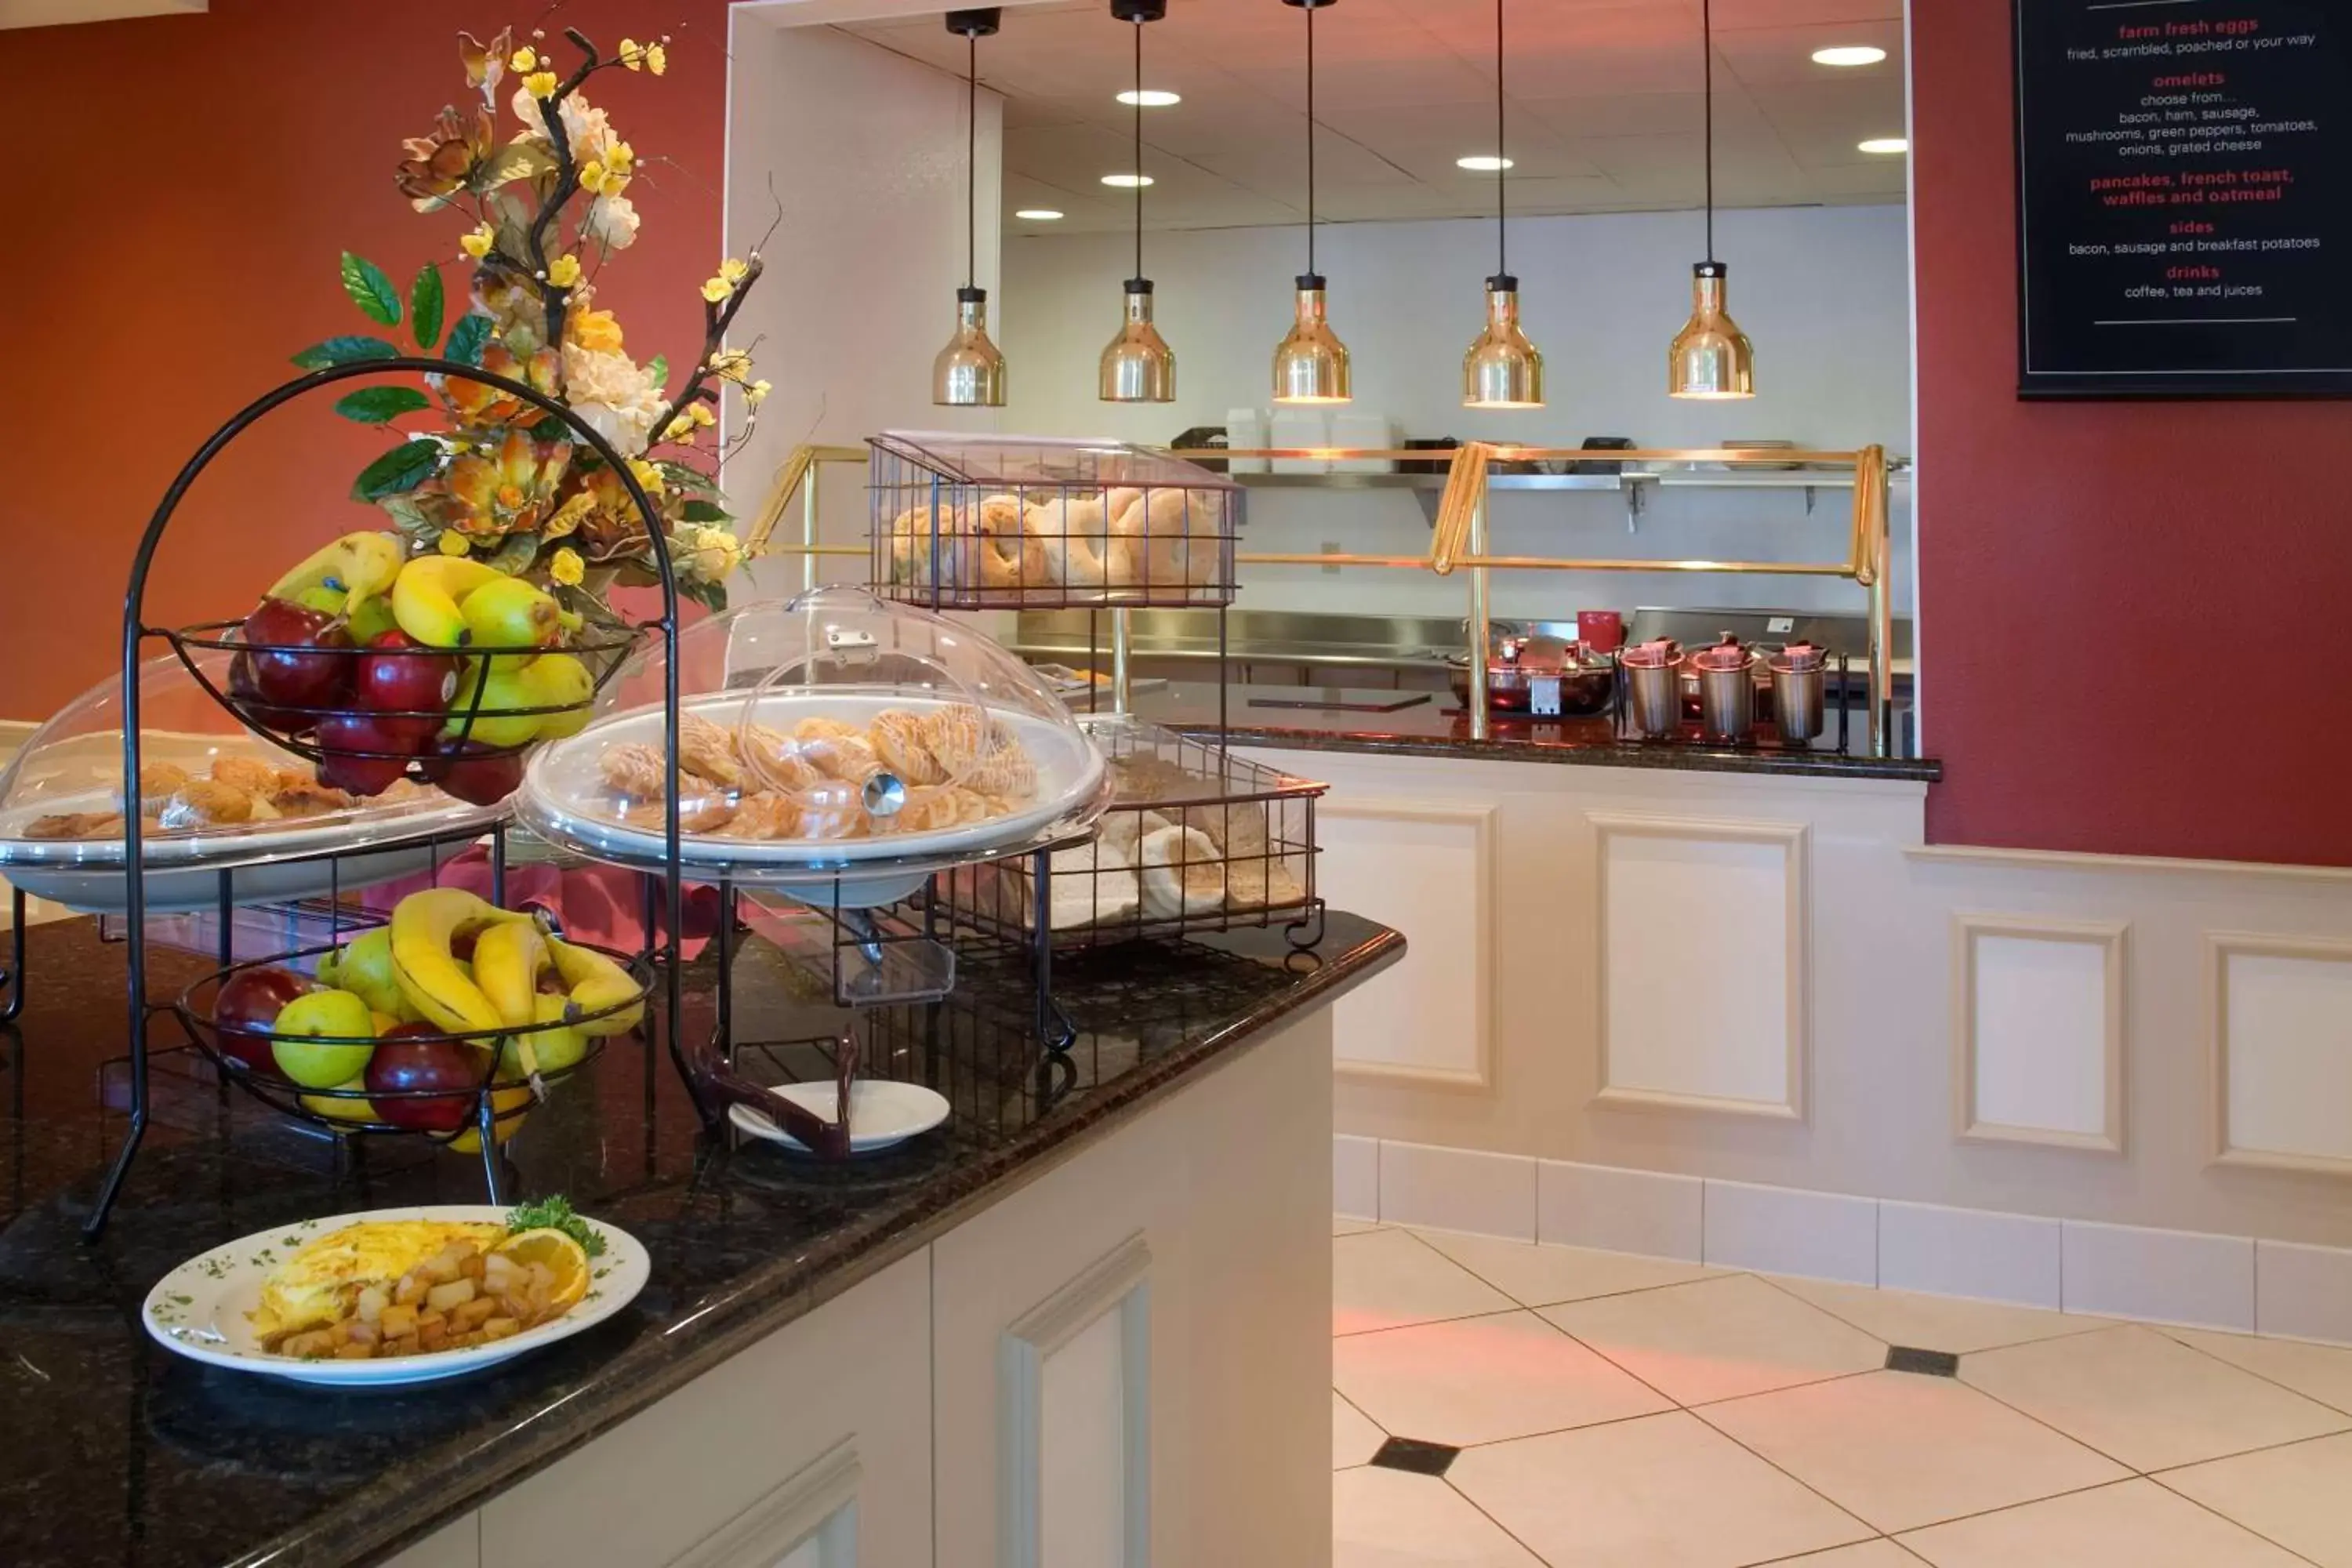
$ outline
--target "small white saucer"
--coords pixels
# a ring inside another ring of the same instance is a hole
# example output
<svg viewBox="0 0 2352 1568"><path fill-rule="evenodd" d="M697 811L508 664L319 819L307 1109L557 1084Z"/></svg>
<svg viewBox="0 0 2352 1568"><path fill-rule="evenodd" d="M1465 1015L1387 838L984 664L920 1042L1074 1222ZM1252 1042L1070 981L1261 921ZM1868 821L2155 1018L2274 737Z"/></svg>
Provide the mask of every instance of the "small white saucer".
<svg viewBox="0 0 2352 1568"><path fill-rule="evenodd" d="M889 1079L859 1079L852 1085L851 1152L859 1153L886 1150L940 1125L950 1116L949 1101L936 1091L921 1085ZM837 1085L829 1080L773 1086L769 1090L829 1122L836 1118ZM805 1147L764 1113L740 1103L729 1105L730 1121L745 1133L805 1152Z"/></svg>

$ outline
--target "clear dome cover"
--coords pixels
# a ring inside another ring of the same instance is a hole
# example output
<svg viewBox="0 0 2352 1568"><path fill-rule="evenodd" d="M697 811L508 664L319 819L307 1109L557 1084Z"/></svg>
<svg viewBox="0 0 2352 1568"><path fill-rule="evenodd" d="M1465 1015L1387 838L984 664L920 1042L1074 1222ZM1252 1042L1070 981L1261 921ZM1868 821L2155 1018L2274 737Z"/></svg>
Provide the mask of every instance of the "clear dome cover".
<svg viewBox="0 0 2352 1568"><path fill-rule="evenodd" d="M849 865L959 857L1025 843L1061 820L1098 809L1105 763L1065 704L1025 663L968 626L853 587L835 586L735 608L680 632L677 652L681 705L676 790L689 866L750 881L793 882L835 874ZM660 863L670 782L664 761L664 654L651 648L620 681L624 710L547 748L528 768L518 811L541 835L590 855L639 867Z"/></svg>
<svg viewBox="0 0 2352 1568"><path fill-rule="evenodd" d="M165 909L192 900L152 879L171 868L199 883L193 903L217 899L216 870L373 847L489 825L504 814L503 805L472 805L426 785L404 779L375 796L361 797L320 782L316 765L248 729L206 689L225 684L233 655L225 650L189 647L186 656L161 655L141 667L142 773L135 792L152 902ZM110 679L73 700L29 736L0 778L0 862L25 890L83 908L120 908L125 836L121 681ZM280 880L240 883L240 897L290 897ZM331 874L321 862L313 879L323 892ZM364 885L348 873L341 886Z"/></svg>

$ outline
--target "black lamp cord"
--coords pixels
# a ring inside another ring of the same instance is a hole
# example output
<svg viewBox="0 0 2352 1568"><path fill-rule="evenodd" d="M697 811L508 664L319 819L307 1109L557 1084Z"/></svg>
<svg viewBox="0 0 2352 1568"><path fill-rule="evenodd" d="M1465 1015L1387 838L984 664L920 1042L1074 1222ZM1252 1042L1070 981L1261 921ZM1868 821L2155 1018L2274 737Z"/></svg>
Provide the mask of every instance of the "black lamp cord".
<svg viewBox="0 0 2352 1568"><path fill-rule="evenodd" d="M1134 24L1134 89L1133 120L1135 266L1133 277L1139 281L1143 277L1141 134L1142 116L1142 73L1141 69L1143 21L1139 16Z"/></svg>
<svg viewBox="0 0 2352 1568"><path fill-rule="evenodd" d="M1706 258L1711 265L1715 260L1713 243L1712 114L1712 87L1711 0L1702 0L1703 39L1703 161L1705 171L1705 195Z"/></svg>
<svg viewBox="0 0 2352 1568"><path fill-rule="evenodd" d="M1307 275L1317 276L1315 246L1316 238L1316 127L1314 96L1315 70L1314 42L1314 21L1317 6L1311 3L1305 7L1306 26L1307 144Z"/></svg>
<svg viewBox="0 0 2352 1568"><path fill-rule="evenodd" d="M968 215L967 289L976 286L976 59L977 34L967 34L968 50Z"/></svg>
<svg viewBox="0 0 2352 1568"><path fill-rule="evenodd" d="M1507 251L1505 123L1504 55L1504 0L1496 0L1496 53L1497 79L1496 93L1496 161L1498 246L1497 276L1507 276Z"/></svg>

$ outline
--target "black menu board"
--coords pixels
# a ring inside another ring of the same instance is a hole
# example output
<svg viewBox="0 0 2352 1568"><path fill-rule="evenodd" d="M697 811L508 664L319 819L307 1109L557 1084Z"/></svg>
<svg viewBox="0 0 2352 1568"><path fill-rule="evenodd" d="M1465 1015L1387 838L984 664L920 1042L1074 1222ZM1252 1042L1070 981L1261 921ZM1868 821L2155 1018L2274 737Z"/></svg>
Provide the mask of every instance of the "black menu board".
<svg viewBox="0 0 2352 1568"><path fill-rule="evenodd" d="M2014 0L2021 396L2352 396L2352 0Z"/></svg>

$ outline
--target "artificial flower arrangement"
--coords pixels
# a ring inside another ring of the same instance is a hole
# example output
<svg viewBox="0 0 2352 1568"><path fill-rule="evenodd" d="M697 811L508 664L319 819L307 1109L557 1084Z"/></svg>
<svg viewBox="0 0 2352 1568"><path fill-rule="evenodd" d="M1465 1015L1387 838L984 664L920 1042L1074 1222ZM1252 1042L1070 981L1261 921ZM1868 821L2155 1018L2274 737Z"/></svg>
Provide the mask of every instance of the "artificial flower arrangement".
<svg viewBox="0 0 2352 1568"><path fill-rule="evenodd" d="M581 58L567 76L536 41L516 47L510 27L486 45L460 33L460 61L480 105L443 109L429 135L405 140L394 183L419 214L459 210L476 220L457 244L470 275L468 307L442 332L447 308L440 262L422 266L404 300L381 268L347 251L341 258L341 285L362 313L383 328L405 324L418 350L520 381L561 403L619 452L656 509L682 594L717 610L742 552L712 474L692 462L725 383L739 387L748 417L735 442L748 437L770 383L753 378L750 354L723 345L728 329L762 268L759 253L724 261L704 285L706 340L674 395L665 355L641 364L627 353L620 322L593 305L596 269L635 240L640 220L625 192L638 173L638 154L580 90L600 70L665 74L667 39L643 45L625 37L609 59L575 29L562 34ZM574 614L614 622L604 588L656 581L646 521L614 469L567 423L499 389L457 376L425 374L423 387L373 384L338 399L336 413L372 426L431 414L433 428L413 428L356 477L352 498L382 507L414 550L476 559L501 573L545 582ZM372 334L332 337L292 357L304 369L401 356L394 343ZM501 140L497 115L501 84L517 82L508 106L521 128Z"/></svg>

